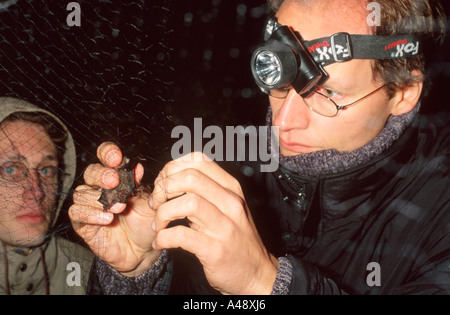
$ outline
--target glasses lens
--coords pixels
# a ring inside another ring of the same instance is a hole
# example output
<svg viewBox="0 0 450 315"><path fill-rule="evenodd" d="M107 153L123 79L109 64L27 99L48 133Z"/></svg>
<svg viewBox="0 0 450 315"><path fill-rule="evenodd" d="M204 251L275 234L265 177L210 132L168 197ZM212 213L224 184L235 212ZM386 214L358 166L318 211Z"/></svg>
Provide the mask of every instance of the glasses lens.
<svg viewBox="0 0 450 315"><path fill-rule="evenodd" d="M272 52L267 50L263 50L256 56L255 61L255 67L256 73L258 77L265 85L270 86L274 86L280 81L281 77L281 65L280 61L276 55Z"/></svg>
<svg viewBox="0 0 450 315"><path fill-rule="evenodd" d="M338 112L337 105L336 107L335 103L325 96L319 93L315 92L303 99L308 107L315 112L323 116L330 117L331 117L335 116Z"/></svg>

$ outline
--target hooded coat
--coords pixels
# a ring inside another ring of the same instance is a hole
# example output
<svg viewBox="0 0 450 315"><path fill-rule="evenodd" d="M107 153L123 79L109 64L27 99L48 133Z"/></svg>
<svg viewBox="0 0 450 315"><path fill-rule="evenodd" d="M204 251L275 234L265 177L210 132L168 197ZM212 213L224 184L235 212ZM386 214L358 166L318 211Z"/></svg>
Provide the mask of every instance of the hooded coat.
<svg viewBox="0 0 450 315"><path fill-rule="evenodd" d="M60 295L77 294L85 294L87 289L90 271L93 259L93 254L85 248L66 239L59 237L52 232L64 202L75 179L76 163L75 145L71 134L65 125L54 114L25 101L9 97L0 97L0 123L11 114L19 112L41 112L48 115L58 122L66 135L65 150L63 158L64 172L65 176L61 176L61 190L58 194L59 198L57 201L56 214L49 226L50 235L42 245L26 250L19 249L8 250L1 243L0 258L0 294L56 294Z"/></svg>

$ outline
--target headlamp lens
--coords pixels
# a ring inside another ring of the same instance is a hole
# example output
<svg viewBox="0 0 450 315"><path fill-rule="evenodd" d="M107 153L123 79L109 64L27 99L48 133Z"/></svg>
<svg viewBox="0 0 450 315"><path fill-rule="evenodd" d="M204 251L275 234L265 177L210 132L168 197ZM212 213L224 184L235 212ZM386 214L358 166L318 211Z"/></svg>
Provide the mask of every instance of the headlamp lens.
<svg viewBox="0 0 450 315"><path fill-rule="evenodd" d="M264 44L256 49L252 56L251 63L252 74L257 84L262 91L276 97L278 90L282 91L281 97L285 97L289 89L293 88L297 93L303 97L307 96L313 91L316 86L320 86L328 79L328 75L323 69L320 63L316 62L305 46L301 38L300 34L296 34L292 29L287 26L279 26L276 30L272 32Z"/></svg>
<svg viewBox="0 0 450 315"><path fill-rule="evenodd" d="M255 70L258 77L264 84L270 87L276 85L280 81L281 77L281 63L278 57L272 52L268 50L264 50L259 52L255 59Z"/></svg>

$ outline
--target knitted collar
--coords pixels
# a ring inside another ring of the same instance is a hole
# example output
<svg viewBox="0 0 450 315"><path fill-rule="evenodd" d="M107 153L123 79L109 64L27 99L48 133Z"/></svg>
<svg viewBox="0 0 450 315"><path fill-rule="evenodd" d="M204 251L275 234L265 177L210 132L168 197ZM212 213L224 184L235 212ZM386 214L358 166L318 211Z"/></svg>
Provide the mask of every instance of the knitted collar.
<svg viewBox="0 0 450 315"><path fill-rule="evenodd" d="M380 154L392 145L409 125L419 111L420 103L411 111L399 116L392 116L383 129L376 137L363 146L353 151L345 151L341 152L335 149L330 149L292 156L282 156L280 153L280 164L290 170L300 175L312 177L339 173L363 164ZM269 126L268 131L268 145L271 146L271 139L270 128L272 125L272 114L270 106L266 118L266 125Z"/></svg>

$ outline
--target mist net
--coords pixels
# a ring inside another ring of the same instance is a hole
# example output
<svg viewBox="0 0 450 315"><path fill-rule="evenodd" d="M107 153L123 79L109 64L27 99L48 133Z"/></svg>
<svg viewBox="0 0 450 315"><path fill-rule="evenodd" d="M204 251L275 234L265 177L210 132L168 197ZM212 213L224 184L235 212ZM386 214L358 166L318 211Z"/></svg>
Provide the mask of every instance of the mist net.
<svg viewBox="0 0 450 315"><path fill-rule="evenodd" d="M51 115L43 115L48 124L56 124L56 134L63 132L61 125L65 125L73 137L75 155L73 160L66 160L55 169L52 165L32 164L26 158L40 148L49 149L40 133L29 134L27 130L18 136L2 128L0 138L13 149L8 152L3 148L0 166L0 219L2 244L0 270L0 287L8 286L7 293L14 293L14 288L26 284L33 275L31 266L22 265L24 277L16 275L10 243L14 243L21 234L32 235L32 231L26 231L29 221L18 226L10 225L16 212L24 211L25 203L19 192L26 190L26 185L32 185L32 176L47 176L48 185L40 184L38 191L56 200L56 205L63 195L67 197L53 225L48 228L47 243L51 238L59 237L83 244L73 232L67 214L72 201L73 188L83 183L83 172L88 165L97 162L96 149L103 141L112 141L120 145L125 155L140 158L146 169L146 180L151 182L166 162L170 151L170 135L173 125L170 114L173 104L171 92L173 71L171 63L172 10L170 0L68 1L9 0L0 2L0 97L7 97L34 104ZM74 183L64 191L62 182L52 183L51 172L61 173L60 178L66 178L72 171ZM17 143L30 136L33 141L29 143L27 151L20 149L28 143ZM33 292L33 282L27 286L27 291ZM16 193L12 193L11 185L18 189ZM53 141L57 147L63 143ZM20 257L25 257L28 253L22 252ZM1 103L0 111L7 106ZM46 150L42 155L51 156ZM23 125L9 125L17 128Z"/></svg>

